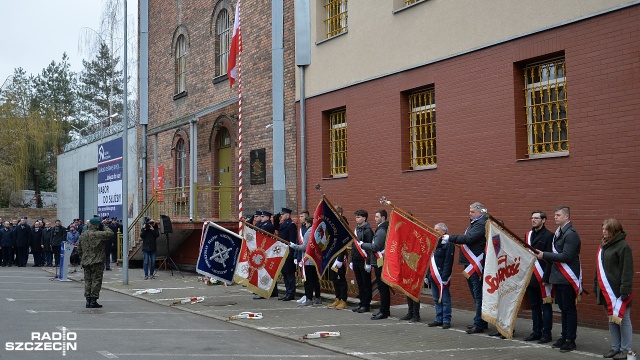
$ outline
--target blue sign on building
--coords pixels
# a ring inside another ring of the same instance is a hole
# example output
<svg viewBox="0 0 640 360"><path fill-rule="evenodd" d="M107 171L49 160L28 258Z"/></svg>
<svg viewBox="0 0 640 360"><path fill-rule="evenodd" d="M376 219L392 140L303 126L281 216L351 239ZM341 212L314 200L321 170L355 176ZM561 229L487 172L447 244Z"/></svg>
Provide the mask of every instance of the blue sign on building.
<svg viewBox="0 0 640 360"><path fill-rule="evenodd" d="M111 218L116 217L122 220L123 210L123 199L122 178L123 174L122 157L122 138L118 138L99 145L98 150L98 207L97 212L100 217L107 216Z"/></svg>

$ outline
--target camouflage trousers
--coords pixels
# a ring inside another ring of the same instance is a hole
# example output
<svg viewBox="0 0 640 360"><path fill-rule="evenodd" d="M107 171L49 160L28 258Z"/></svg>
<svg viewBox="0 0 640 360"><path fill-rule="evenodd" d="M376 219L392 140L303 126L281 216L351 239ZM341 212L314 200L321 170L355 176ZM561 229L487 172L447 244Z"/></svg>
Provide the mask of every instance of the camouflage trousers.
<svg viewBox="0 0 640 360"><path fill-rule="evenodd" d="M99 298L99 294L101 289L103 279L104 265L103 263L96 263L98 264L83 265L84 271L84 279L85 287L84 296L86 297Z"/></svg>

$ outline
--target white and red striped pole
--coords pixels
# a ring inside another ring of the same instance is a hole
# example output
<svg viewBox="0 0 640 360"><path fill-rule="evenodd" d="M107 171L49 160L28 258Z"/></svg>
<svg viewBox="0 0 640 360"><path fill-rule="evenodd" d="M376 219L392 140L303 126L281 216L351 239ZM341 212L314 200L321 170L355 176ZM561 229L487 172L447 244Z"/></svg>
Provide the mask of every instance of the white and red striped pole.
<svg viewBox="0 0 640 360"><path fill-rule="evenodd" d="M242 40L240 22L240 0L237 1L233 36L232 41L232 50L236 45L238 60L237 68L238 90L238 213L239 223L238 232L242 237L243 233L243 222L241 221L243 218L243 176L242 165L243 161L242 154L242 82L241 78L242 68ZM230 53L235 56L235 52L230 49ZM238 43L233 44L234 40ZM232 86L233 80L230 79Z"/></svg>

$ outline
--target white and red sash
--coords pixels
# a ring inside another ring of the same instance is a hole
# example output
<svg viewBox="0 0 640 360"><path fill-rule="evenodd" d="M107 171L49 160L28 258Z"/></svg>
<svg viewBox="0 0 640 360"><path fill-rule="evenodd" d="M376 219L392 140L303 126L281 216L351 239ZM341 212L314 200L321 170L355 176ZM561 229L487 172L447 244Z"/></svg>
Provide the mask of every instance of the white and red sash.
<svg viewBox="0 0 640 360"><path fill-rule="evenodd" d="M365 252L361 247L357 238L353 241L354 246L364 260L368 259L367 258L367 256ZM354 232L357 236L357 226Z"/></svg>
<svg viewBox="0 0 640 360"><path fill-rule="evenodd" d="M624 301L616 297L614 292L607 278L602 261L602 249L600 246L597 256L597 280L607 305L607 310L609 317L609 321L620 325L625 312L628 305L632 299L631 295Z"/></svg>
<svg viewBox="0 0 640 360"><path fill-rule="evenodd" d="M580 272L578 277L576 275L567 263L556 262L555 263L559 270L562 274L573 287L577 295L576 301L579 301L580 296L583 292L582 281L582 269L580 265ZM555 247L555 243L552 243L552 247L553 253L558 254L558 252Z"/></svg>
<svg viewBox="0 0 640 360"><path fill-rule="evenodd" d="M554 294L552 285L548 284L544 285L543 280L544 271L537 260L534 263L534 274L538 282L541 293L541 296L544 304L549 303L553 303ZM526 235L526 242L531 246L532 231L528 231Z"/></svg>
<svg viewBox="0 0 640 360"><path fill-rule="evenodd" d="M301 245L303 244L303 239L302 228L300 228L298 234L298 244Z"/></svg>
<svg viewBox="0 0 640 360"><path fill-rule="evenodd" d="M471 277L476 272L480 278L482 278L483 268L484 252L477 256L476 257L466 244L463 244L460 248L464 255L471 263L464 269L463 274L467 279Z"/></svg>
<svg viewBox="0 0 640 360"><path fill-rule="evenodd" d="M437 267L434 256L432 254L430 261L430 266L431 278L438 288L439 292L439 301L437 302L442 302L442 294L444 288L449 286L451 275L448 279L444 280L442 278Z"/></svg>

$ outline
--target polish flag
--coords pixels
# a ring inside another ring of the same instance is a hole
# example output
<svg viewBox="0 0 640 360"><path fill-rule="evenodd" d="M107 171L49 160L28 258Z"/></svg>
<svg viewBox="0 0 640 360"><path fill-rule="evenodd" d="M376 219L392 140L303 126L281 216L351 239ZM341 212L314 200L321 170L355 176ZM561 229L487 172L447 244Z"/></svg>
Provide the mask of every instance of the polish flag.
<svg viewBox="0 0 640 360"><path fill-rule="evenodd" d="M236 58L241 50L240 25L239 17L240 11L240 0L238 0L236 7L234 25L229 53L228 64L228 76L230 84L230 88L232 87L237 77L237 70L238 70Z"/></svg>

